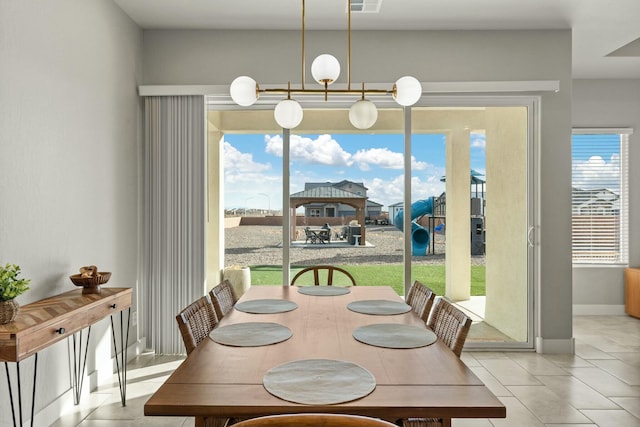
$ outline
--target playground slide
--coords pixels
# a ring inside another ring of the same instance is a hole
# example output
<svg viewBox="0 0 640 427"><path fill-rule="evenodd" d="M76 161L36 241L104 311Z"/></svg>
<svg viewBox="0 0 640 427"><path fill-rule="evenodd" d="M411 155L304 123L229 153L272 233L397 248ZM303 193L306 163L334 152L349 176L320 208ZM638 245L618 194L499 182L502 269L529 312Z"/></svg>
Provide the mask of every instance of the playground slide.
<svg viewBox="0 0 640 427"><path fill-rule="evenodd" d="M411 232L412 242L412 256L425 256L430 242L430 232L414 220L424 215L433 213L433 198L426 199L419 200L411 204L411 210L412 228ZM396 215L394 222L395 226L402 231L403 229L403 225L404 211L400 211Z"/></svg>

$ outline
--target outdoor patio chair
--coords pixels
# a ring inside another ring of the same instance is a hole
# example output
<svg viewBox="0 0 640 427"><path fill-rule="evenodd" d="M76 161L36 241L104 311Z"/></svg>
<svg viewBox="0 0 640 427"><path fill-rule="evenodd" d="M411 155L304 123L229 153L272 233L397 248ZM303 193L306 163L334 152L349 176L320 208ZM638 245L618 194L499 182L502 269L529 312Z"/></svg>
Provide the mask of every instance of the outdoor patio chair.
<svg viewBox="0 0 640 427"><path fill-rule="evenodd" d="M213 305L208 295L205 295L190 304L179 313L176 318L182 338L184 342L187 354L190 354L197 346L201 342L205 339L218 323L218 318L215 313Z"/></svg>
<svg viewBox="0 0 640 427"><path fill-rule="evenodd" d="M318 265L305 268L298 272L293 278L291 282L292 287L295 284L299 277L311 271L313 272L315 286L320 286L320 273L322 273L323 277L326 272L327 281L326 286L332 286L333 282L334 272L338 272L343 274L349 279L352 284L352 286L356 286L355 280L351 274L345 270L341 268L333 266L325 265Z"/></svg>
<svg viewBox="0 0 640 427"><path fill-rule="evenodd" d="M310 427L398 427L394 424L380 419L355 415L341 414L323 414L307 413L305 414L289 414L265 416L249 419L234 424L234 427L299 427L301 426Z"/></svg>
<svg viewBox="0 0 640 427"><path fill-rule="evenodd" d="M434 301L436 296L433 290L416 280L412 285L405 299L405 302L412 307L413 311L426 323Z"/></svg>
<svg viewBox="0 0 640 427"><path fill-rule="evenodd" d="M238 299L232 284L229 280L224 280L213 288L209 293L211 299L218 319L222 319L225 315L231 311Z"/></svg>

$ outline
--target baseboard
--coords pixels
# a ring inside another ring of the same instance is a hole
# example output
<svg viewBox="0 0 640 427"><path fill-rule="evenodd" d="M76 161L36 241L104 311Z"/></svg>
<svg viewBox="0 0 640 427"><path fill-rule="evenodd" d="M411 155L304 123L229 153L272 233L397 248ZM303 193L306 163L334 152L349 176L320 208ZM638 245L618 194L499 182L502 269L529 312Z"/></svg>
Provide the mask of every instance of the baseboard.
<svg viewBox="0 0 640 427"><path fill-rule="evenodd" d="M625 315L625 306L622 304L573 304L573 315Z"/></svg>
<svg viewBox="0 0 640 427"><path fill-rule="evenodd" d="M575 354L575 342L573 337L566 339L545 339L541 337L536 337L536 352L546 354Z"/></svg>
<svg viewBox="0 0 640 427"><path fill-rule="evenodd" d="M45 426L49 426L59 419L62 414L69 412L73 409L74 405L73 390L71 388L45 407L43 408L34 415L34 423L30 423L30 421L25 420L23 425Z"/></svg>
<svg viewBox="0 0 640 427"><path fill-rule="evenodd" d="M76 406L74 403L74 394L73 389L69 389L53 401L48 405L37 412L34 417L35 419L33 425L38 426L43 426L50 425L60 418L61 414L65 414L73 412ZM98 369L87 374L81 396L81 403L88 398L89 393L98 390L100 376ZM141 352L143 340L141 339L129 345L127 351L127 357L128 361L137 357ZM115 358L112 358L114 373L116 364ZM29 421L23 425L31 425Z"/></svg>

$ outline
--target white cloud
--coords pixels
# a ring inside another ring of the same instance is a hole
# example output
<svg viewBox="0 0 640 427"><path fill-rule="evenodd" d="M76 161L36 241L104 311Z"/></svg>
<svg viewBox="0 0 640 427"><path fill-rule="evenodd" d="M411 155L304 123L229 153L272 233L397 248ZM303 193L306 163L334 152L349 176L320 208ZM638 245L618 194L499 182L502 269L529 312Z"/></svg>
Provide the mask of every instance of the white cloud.
<svg viewBox="0 0 640 427"><path fill-rule="evenodd" d="M471 145L470 143L471 148L478 148L482 150L486 150L486 135L482 134L472 134L471 137Z"/></svg>
<svg viewBox="0 0 640 427"><path fill-rule="evenodd" d="M353 160L357 163L360 170L365 171L371 170L371 165L385 169L393 169L402 170L404 166L404 157L403 153L394 152L386 148L374 148L366 150L358 150L353 156ZM418 161L412 155L411 160L413 170L425 170L428 166L427 162Z"/></svg>
<svg viewBox="0 0 640 427"><path fill-rule="evenodd" d="M404 197L404 175L402 174L388 180L377 178L364 182L365 186L369 189L367 193L369 199L375 202L383 204L386 208L391 204L402 202ZM430 176L425 180L415 176L411 178L412 194L411 200L414 202L418 200L425 199L435 196L439 196L445 190L445 183L440 181L436 176Z"/></svg>
<svg viewBox="0 0 640 427"><path fill-rule="evenodd" d="M223 150L224 167L225 173L233 174L257 172L262 172L271 170L271 164L267 163L259 163L254 161L252 153L242 153L234 147L228 142L224 141Z"/></svg>
<svg viewBox="0 0 640 427"><path fill-rule="evenodd" d="M339 143L328 134L320 135L315 139L307 138L296 135L291 135L290 140L290 157L293 162L301 162L307 164L314 164L339 167L350 167L353 163L352 156L341 147ZM266 147L266 152L281 157L283 152L283 141L281 135L265 135Z"/></svg>
<svg viewBox="0 0 640 427"><path fill-rule="evenodd" d="M574 160L573 163L572 179L574 187L583 189L596 188L602 188L604 183L612 183L605 187L611 190L617 190L619 186L620 166L620 159L618 154L613 154L608 162L600 156L592 156L586 161Z"/></svg>
<svg viewBox="0 0 640 427"><path fill-rule="evenodd" d="M223 146L225 202L225 207L243 207L266 208L272 206L280 206L280 201L282 197L282 178L280 172L274 172L270 163L261 163L254 161L252 153L242 153L229 143L224 141Z"/></svg>

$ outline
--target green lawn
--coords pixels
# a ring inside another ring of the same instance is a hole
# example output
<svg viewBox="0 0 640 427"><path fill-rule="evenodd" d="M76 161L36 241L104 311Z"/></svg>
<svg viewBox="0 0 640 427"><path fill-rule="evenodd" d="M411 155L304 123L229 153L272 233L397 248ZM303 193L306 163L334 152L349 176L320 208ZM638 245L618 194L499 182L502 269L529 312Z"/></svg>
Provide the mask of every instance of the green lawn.
<svg viewBox="0 0 640 427"><path fill-rule="evenodd" d="M383 264L381 265L337 265L352 274L358 285L379 286L392 286L399 295L403 295L404 291L402 283L403 264ZM445 265L413 265L412 270L412 280L419 280L435 291L436 295L443 295L445 288ZM251 284L258 285L282 284L282 266L258 265L250 266L251 274ZM485 266L471 266L471 296L485 296ZM302 284L312 284L314 280L311 273L300 278ZM349 285L348 280L342 281L338 276L333 279L337 285ZM302 267L291 267L291 276L295 275Z"/></svg>

